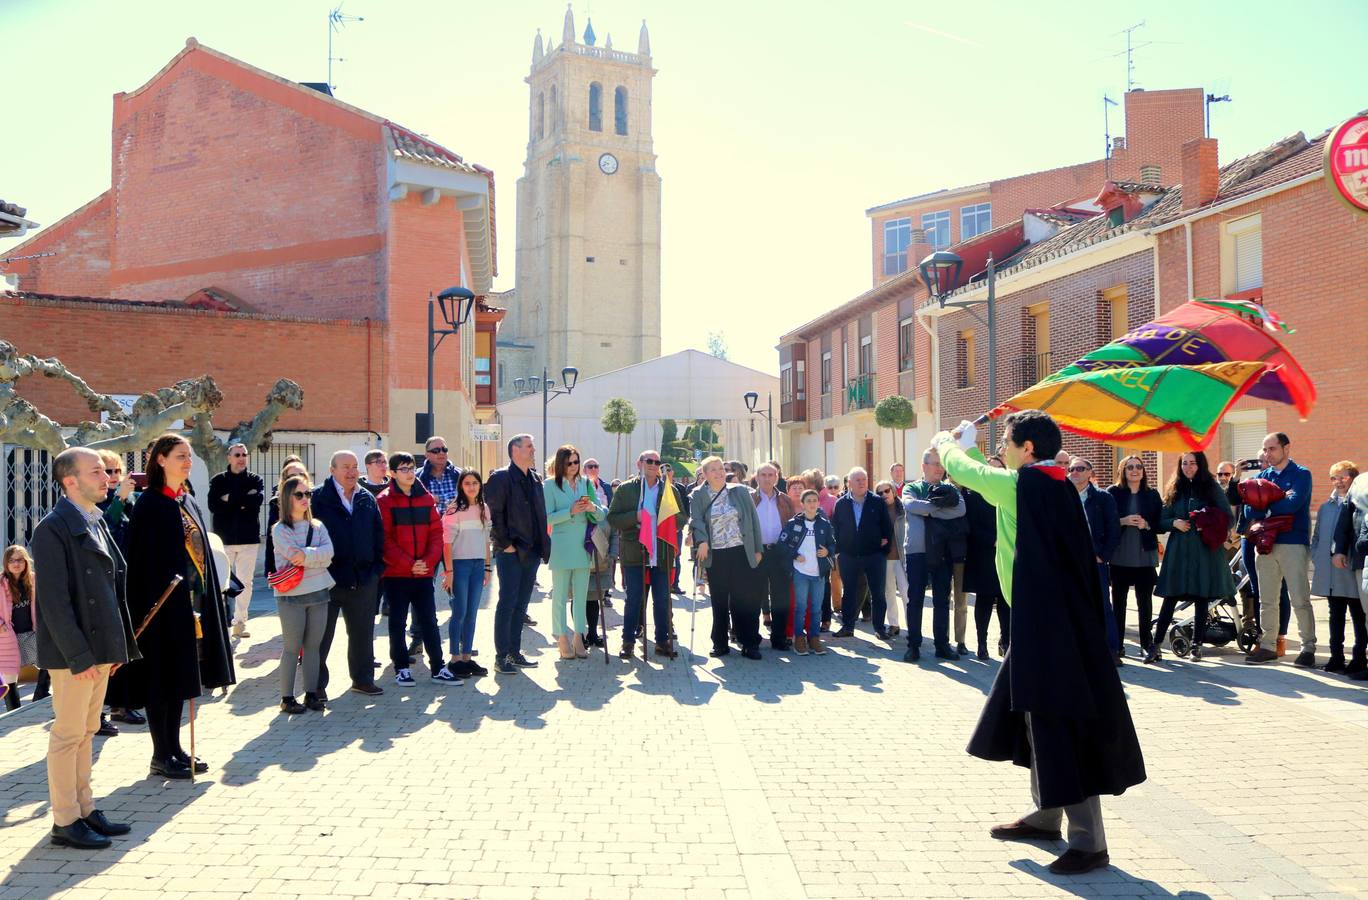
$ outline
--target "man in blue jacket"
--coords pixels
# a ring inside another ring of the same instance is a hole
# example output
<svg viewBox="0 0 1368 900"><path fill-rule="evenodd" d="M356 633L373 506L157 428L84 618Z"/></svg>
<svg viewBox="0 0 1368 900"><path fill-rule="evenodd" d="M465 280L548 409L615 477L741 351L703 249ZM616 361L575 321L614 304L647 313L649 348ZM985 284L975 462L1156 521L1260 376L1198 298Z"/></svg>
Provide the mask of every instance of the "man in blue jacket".
<svg viewBox="0 0 1368 900"><path fill-rule="evenodd" d="M850 588L842 608L843 628L833 636L839 638L853 637L855 623L859 619L860 603L856 588L861 574L865 576L871 595L875 630L883 630L886 616L885 581L887 555L894 536L892 520L885 501L869 491L868 473L862 468L856 467L847 475L848 491L838 499L833 510L832 520L838 552L838 565L842 581Z"/></svg>
<svg viewBox="0 0 1368 900"><path fill-rule="evenodd" d="M1264 511L1245 507L1248 521L1257 522L1272 516L1292 515L1292 525L1276 537L1270 554L1257 554L1256 565L1260 586L1261 620L1265 625L1259 647L1245 659L1247 663L1260 664L1277 660L1277 629L1271 626L1278 621L1279 583L1285 582L1301 640L1301 651L1295 661L1297 666L1310 667L1315 665L1315 617L1310 601L1310 588L1308 572L1310 535L1310 506L1314 481L1309 470L1291 460L1289 450L1290 440L1285 433L1277 432L1267 435L1263 442L1263 454L1268 465L1258 476L1274 483L1284 490L1286 497L1271 504Z"/></svg>
<svg viewBox="0 0 1368 900"><path fill-rule="evenodd" d="M377 501L370 492L359 487L360 469L356 455L348 451L338 451L331 457L329 478L313 492L312 510L326 528L334 549L329 571L335 582L331 590L327 621L322 640L318 692L322 697L329 680L327 658L334 636L339 612L345 620L348 639L348 668L353 692L368 696L382 694L383 690L374 683L374 630L378 587L384 570L384 526Z"/></svg>
<svg viewBox="0 0 1368 900"><path fill-rule="evenodd" d="M1121 527L1115 498L1092 483L1093 467L1089 460L1076 456L1070 456L1068 462L1068 478L1078 492L1090 530L1104 600L1103 609L1108 645L1115 657L1120 652L1120 631L1117 627L1111 603L1106 599L1110 597L1110 579L1109 564L1119 544Z"/></svg>

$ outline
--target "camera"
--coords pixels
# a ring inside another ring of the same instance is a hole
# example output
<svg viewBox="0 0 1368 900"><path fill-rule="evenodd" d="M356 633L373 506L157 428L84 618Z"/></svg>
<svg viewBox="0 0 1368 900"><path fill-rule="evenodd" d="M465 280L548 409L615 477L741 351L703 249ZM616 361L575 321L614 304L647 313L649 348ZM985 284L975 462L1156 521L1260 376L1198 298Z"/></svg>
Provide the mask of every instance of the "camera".
<svg viewBox="0 0 1368 900"><path fill-rule="evenodd" d="M1238 464L1241 471L1261 471L1264 467L1262 462L1256 458L1240 460Z"/></svg>

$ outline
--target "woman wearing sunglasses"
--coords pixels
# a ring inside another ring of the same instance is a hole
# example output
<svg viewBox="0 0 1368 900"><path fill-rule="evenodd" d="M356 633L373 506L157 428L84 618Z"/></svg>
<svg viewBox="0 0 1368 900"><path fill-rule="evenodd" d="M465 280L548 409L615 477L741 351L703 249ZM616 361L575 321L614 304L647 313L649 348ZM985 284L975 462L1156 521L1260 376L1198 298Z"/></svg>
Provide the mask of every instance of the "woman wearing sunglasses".
<svg viewBox="0 0 1368 900"><path fill-rule="evenodd" d="M580 471L581 455L573 445L566 444L557 449L548 478L543 483L547 520L551 528L552 612L552 632L556 638L561 659L588 658L582 635L587 631L586 602L588 598L591 562L586 546L587 527L606 518L607 510L598 504L594 490ZM573 630L567 625L565 607L567 599L572 603Z"/></svg>
<svg viewBox="0 0 1368 900"><path fill-rule="evenodd" d="M1152 646L1152 599L1157 578L1158 542L1163 502L1158 491L1148 485L1145 465L1140 456L1132 455L1124 458L1118 465L1116 482L1107 489L1115 501L1122 526L1120 540L1110 562L1110 578L1113 609L1118 635L1119 657L1124 655L1124 635L1127 596L1131 589L1135 590L1140 645L1147 654Z"/></svg>
<svg viewBox="0 0 1368 900"><path fill-rule="evenodd" d="M272 528L275 571L278 580L272 582L282 628L282 646L279 676L281 691L280 711L290 714L304 713L306 709L322 711L326 702L318 694L320 648L327 621L327 611L333 579L328 571L334 553L328 531L321 521L313 518L311 509L312 485L305 475L293 475L283 482L279 493L280 519ZM306 700L302 705L296 700L294 688L297 668L302 665Z"/></svg>

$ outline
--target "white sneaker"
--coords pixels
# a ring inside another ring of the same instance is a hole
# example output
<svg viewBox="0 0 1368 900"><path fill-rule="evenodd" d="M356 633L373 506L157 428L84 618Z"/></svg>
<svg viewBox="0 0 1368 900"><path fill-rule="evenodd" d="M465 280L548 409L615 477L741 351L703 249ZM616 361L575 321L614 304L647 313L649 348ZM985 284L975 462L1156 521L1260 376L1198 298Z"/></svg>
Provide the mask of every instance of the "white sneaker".
<svg viewBox="0 0 1368 900"><path fill-rule="evenodd" d="M398 671L395 680L398 685L403 687L412 686L416 683L409 669L405 668Z"/></svg>

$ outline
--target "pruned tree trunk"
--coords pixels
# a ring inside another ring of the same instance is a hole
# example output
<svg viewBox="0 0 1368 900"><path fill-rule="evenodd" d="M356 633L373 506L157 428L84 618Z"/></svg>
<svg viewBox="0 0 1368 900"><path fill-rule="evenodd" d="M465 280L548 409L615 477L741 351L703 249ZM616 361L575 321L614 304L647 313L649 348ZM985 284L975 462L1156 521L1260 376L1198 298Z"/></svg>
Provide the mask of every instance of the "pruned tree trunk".
<svg viewBox="0 0 1368 900"><path fill-rule="evenodd" d="M215 437L211 419L224 397L208 374L139 396L130 415L109 395L99 393L55 358L45 359L20 354L13 345L0 339L0 443L11 443L55 453L76 445L122 453L144 449L180 419L189 427L184 433L212 473L226 467L226 447L238 441L255 448L269 447L271 427L287 409L302 409L303 391L293 380L279 379L268 394L263 408L252 420L235 425L226 441ZM17 393L16 384L20 379L37 374L64 381L80 395L94 415L107 414L107 422L81 421L70 437L62 437L62 425L45 415Z"/></svg>

